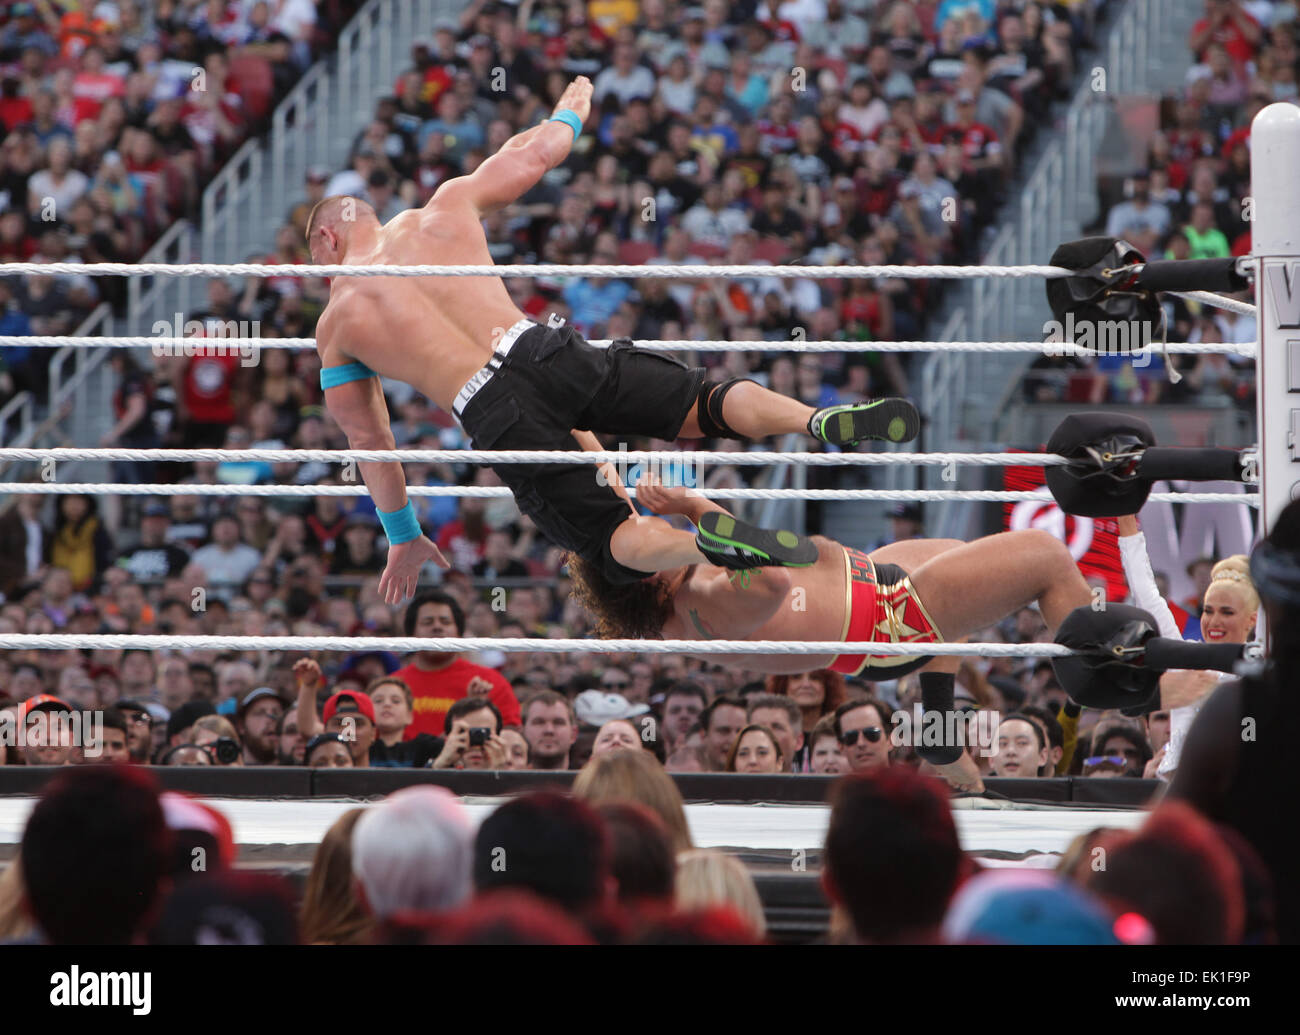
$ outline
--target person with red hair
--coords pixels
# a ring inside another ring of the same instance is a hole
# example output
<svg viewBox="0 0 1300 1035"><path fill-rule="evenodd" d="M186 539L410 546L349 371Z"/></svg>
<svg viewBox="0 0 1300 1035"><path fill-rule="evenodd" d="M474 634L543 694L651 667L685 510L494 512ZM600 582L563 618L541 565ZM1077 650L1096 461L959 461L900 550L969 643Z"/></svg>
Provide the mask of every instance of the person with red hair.
<svg viewBox="0 0 1300 1035"><path fill-rule="evenodd" d="M769 675L765 683L765 693L791 697L800 708L803 720L802 727L806 738L821 718L834 712L846 699L844 677L839 673L826 668L792 675Z"/></svg>

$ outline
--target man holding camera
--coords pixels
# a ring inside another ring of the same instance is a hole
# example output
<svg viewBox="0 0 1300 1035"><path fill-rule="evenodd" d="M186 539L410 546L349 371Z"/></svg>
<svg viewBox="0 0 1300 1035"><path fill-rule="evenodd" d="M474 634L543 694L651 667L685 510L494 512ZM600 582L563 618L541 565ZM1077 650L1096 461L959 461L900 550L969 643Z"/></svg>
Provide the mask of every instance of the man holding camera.
<svg viewBox="0 0 1300 1035"><path fill-rule="evenodd" d="M446 735L442 750L430 765L435 769L506 769L506 747L500 736L502 724L501 715L495 705L483 698L471 696L455 702L446 712Z"/></svg>

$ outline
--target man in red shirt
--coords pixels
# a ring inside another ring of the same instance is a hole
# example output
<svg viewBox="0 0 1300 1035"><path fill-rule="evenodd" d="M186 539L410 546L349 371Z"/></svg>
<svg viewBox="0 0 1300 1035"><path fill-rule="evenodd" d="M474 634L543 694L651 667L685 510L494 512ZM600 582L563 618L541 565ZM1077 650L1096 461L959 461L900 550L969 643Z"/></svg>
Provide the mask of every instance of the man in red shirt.
<svg viewBox="0 0 1300 1035"><path fill-rule="evenodd" d="M500 710L504 726L520 726L521 720L519 704L509 683L494 669L470 663L457 653L418 651L410 663L391 675L406 682L412 691L414 720L405 732L404 739L410 740L420 733L442 736L445 716L452 704L471 695L483 696ZM405 636L435 638L464 636L465 616L458 603L445 593L430 590L418 594L408 606L404 616Z"/></svg>
<svg viewBox="0 0 1300 1035"><path fill-rule="evenodd" d="M1195 23L1190 33L1189 47L1202 63L1206 62L1209 45L1217 43L1222 46L1239 66L1254 59L1262 38L1262 31L1258 22L1242 8L1238 0L1206 0L1206 16Z"/></svg>

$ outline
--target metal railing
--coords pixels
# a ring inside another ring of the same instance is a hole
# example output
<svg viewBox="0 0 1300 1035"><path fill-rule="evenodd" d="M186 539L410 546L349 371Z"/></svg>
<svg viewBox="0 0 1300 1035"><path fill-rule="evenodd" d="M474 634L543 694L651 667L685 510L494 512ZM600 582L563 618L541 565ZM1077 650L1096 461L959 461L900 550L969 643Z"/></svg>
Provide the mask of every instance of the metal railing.
<svg viewBox="0 0 1300 1035"><path fill-rule="evenodd" d="M342 30L335 53L314 65L275 109L265 141L249 141L210 183L203 196L202 260L225 263L243 261L251 251L267 248L291 204L300 197L305 172L313 163L341 169L356 133L373 114L374 99L391 89L413 40L431 33L437 17L459 13L447 0L370 0Z"/></svg>
<svg viewBox="0 0 1300 1035"><path fill-rule="evenodd" d="M1198 14L1168 0L1132 0L1108 29L1103 48L1107 65L1081 71L1080 83L1063 117L1059 139L1043 150L1020 191L1017 204L1006 207L1003 226L980 261L986 266L1046 263L1057 244L1077 237L1098 215L1098 151L1114 117L1112 98L1170 85L1170 76L1187 67L1185 33ZM996 447L998 418L1008 402L1007 386L1018 381L1029 360L1018 356L956 354L937 352L927 358L922 371L920 403L931 424L925 448L939 451L965 447L980 449ZM1040 338L1048 315L1041 280L976 280L956 285L956 299L939 340L1015 340ZM927 523L932 534L959 526L952 504L938 504L937 518ZM941 477L937 468L925 477Z"/></svg>

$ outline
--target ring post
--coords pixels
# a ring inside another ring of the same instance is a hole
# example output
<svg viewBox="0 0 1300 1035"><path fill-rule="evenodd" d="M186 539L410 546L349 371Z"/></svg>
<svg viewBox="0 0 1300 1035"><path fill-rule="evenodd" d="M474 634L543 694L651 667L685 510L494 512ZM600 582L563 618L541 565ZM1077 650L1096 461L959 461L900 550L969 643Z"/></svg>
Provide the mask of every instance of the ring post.
<svg viewBox="0 0 1300 1035"><path fill-rule="evenodd" d="M1300 498L1300 192L1295 174L1300 167L1300 107L1290 103L1274 103L1261 110L1253 121L1250 141L1253 197L1252 254L1256 264L1257 333L1259 344L1256 367L1260 507L1259 534L1263 536L1289 501Z"/></svg>

